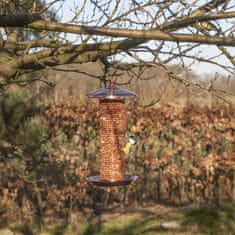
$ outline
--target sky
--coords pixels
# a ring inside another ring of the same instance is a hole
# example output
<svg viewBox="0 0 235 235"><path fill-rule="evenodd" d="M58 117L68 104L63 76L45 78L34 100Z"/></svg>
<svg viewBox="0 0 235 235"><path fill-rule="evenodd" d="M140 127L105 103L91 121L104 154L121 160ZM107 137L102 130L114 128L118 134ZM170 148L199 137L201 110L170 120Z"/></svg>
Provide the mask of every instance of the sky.
<svg viewBox="0 0 235 235"><path fill-rule="evenodd" d="M192 71L200 75L204 75L205 76L208 74L212 75L218 73L227 76L228 74L226 71L219 67L208 63L199 62L201 63L195 62L191 67ZM74 4L78 4L79 1L75 0L65 0L63 5L61 8L61 5L57 6L56 6L59 11L59 15L61 15L61 20L62 22L66 22L70 21L74 14L73 12L74 6ZM200 47L201 51L201 57L205 56L208 57L212 57L218 54L219 50L214 46L208 45L202 45L204 46ZM228 61L226 57L222 56L216 59L216 63L217 62L224 65L229 65L233 67L231 63ZM226 48L235 56L235 48L230 47ZM68 34L68 39L73 41L76 37L75 35ZM192 60L188 59L186 59L186 64L191 64ZM147 56L143 54L143 58L149 60L148 56ZM177 64L177 60L173 62ZM48 0L49 3L53 0Z"/></svg>

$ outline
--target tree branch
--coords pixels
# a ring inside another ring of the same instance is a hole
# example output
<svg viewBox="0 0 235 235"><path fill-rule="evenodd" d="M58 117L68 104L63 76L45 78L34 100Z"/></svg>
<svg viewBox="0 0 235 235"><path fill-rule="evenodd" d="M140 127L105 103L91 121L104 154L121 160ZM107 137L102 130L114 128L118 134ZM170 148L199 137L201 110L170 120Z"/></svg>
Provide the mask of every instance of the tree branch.
<svg viewBox="0 0 235 235"><path fill-rule="evenodd" d="M131 41L129 40L118 41L109 43L91 44L85 44L75 45L64 47L57 49L49 49L21 56L21 57L13 59L9 62L2 64L0 68L0 75L7 78L15 75L18 68L31 69L40 69L44 68L44 65L50 66L54 66L63 64L74 63L84 63L97 60L99 58L109 56L116 53L120 52L124 50L128 50L131 46L135 47L135 44L130 45Z"/></svg>
<svg viewBox="0 0 235 235"><path fill-rule="evenodd" d="M14 76L18 68L24 68L37 65L37 66L42 68L45 64L50 66L54 66L59 64L76 62L80 63L84 62L93 61L98 58L118 53L135 47L151 39L182 42L195 42L222 45L235 45L234 38L228 37L224 38L216 37L209 37L200 35L180 34L174 34L166 33L172 30L172 24L175 31L176 23L178 28L182 27L178 22L184 22L184 26L196 20L206 20L202 17L210 17L202 15L225 2L221 0L213 0L195 10L188 16L179 18L167 24L163 24L159 28L167 32L164 32L157 29L145 31L141 30L128 30L99 27L88 27L69 24L65 24L40 20L35 20L39 16L35 16L36 18L29 17L17 18L19 16L0 16L0 26L21 27L29 28L37 30L46 30L50 31L74 33L78 34L101 35L116 37L122 37L135 38L133 39L123 40L110 43L98 44L88 44L84 45L63 47L59 49L51 49L21 56L1 65L0 72L3 76L7 77ZM221 17L222 13L220 14L214 14L214 17ZM187 19L194 17L191 21ZM228 14L223 16L231 17ZM201 16L197 18L195 18L196 16Z"/></svg>
<svg viewBox="0 0 235 235"><path fill-rule="evenodd" d="M232 37L212 37L199 35L187 34L174 34L166 33L160 30L156 29L144 31L145 30L137 30L123 29L113 28L81 26L61 23L51 22L41 20L30 23L27 27L32 29L45 30L70 33L92 35L106 36L117 37L124 37L140 39L145 40L160 40L182 42L190 42L210 44L228 46L235 46L235 39ZM233 17L235 16L235 13L232 13ZM194 21L190 21L190 25L191 23Z"/></svg>
<svg viewBox="0 0 235 235"><path fill-rule="evenodd" d="M235 38L231 37L213 37L200 35L186 34L167 33L163 31L156 29L150 30L144 31L146 30L139 30L121 29L115 28L97 27L81 26L69 24L65 24L52 22L42 21L37 21L27 26L36 29L46 29L46 30L63 32L72 33L92 35L106 36L117 37L123 37L139 39L144 40L159 40L179 42L189 42L209 44L228 46L235 46Z"/></svg>

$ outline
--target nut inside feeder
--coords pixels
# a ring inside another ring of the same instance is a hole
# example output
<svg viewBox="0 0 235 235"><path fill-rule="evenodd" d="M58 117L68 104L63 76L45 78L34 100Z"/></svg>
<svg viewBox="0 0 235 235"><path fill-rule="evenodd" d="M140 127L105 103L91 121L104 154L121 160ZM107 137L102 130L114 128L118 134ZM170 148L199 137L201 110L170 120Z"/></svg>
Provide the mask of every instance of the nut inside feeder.
<svg viewBox="0 0 235 235"><path fill-rule="evenodd" d="M99 108L100 116L99 120L100 124L100 148L99 171L99 175L93 176L88 177L88 181L96 185L101 186L118 186L127 185L138 178L134 176L125 175L125 158L124 148L126 143L126 139L125 134L127 126L127 121L125 105L125 99L130 98L134 99L138 97L136 94L127 90L117 88L111 81L109 88L102 88L95 91L87 94L87 98L95 98L99 99Z"/></svg>

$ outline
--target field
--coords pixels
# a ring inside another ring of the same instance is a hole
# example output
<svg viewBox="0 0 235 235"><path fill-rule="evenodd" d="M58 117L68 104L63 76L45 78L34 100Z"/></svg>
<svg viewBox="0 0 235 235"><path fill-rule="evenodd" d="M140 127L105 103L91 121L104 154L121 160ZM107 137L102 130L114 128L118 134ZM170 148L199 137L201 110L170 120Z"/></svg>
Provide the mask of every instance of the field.
<svg viewBox="0 0 235 235"><path fill-rule="evenodd" d="M151 235L155 234L168 235L174 234L179 235L207 234L220 235L230 235L234 234L235 228L234 216L235 210L235 205L226 205L218 207L206 207L208 206L189 208L164 206L162 205L154 205L156 206L145 208L111 209L100 211L100 214L94 214L90 211L87 211L83 214L74 214L72 218L68 221L59 221L52 223L47 223L41 224L35 223L25 223L19 222L10 224L6 227L2 226L0 229L0 235L10 234L21 234L30 235L34 234L43 235L49 235L62 234L71 235L75 234L94 235L92 234L103 235L107 234L112 235L120 234L123 235L129 235L142 234Z"/></svg>
<svg viewBox="0 0 235 235"><path fill-rule="evenodd" d="M35 234L34 230L39 231L37 226L51 234L67 234L73 228L79 234L142 234L172 234L171 229L166 231L160 226L163 218L167 221L176 220L180 217L184 223L192 215L192 223L205 220L209 223L206 230L201 232L214 234L212 226L218 226L220 231L228 231L232 234L234 230L233 218L234 214L234 208L231 203L235 201L235 158L235 111L232 106L224 105L210 107L193 105L188 105L180 109L170 105L159 108L150 107L145 109L136 103L127 104L128 116L128 128L127 135L135 135L138 144L132 148L130 155L126 157L127 173L140 176L138 180L127 188L101 188L92 186L87 182L86 177L98 173L99 142L98 103L69 98L46 106L35 105L34 99L26 94L15 94L5 98L2 102L1 110L3 126L8 127L1 129L2 140L1 145L3 155L0 168L1 173L0 190L0 212L2 228L7 224L11 227L21 230L32 229L31 233L24 232L23 234ZM127 211L134 208L157 208L145 217L141 212L134 216ZM121 207L120 217L112 217L102 220L104 208L110 210L109 214L114 215ZM169 207L169 214L159 215L157 211L159 203L164 209ZM194 234L185 224L186 231L178 229L178 234ZM193 206L192 214L181 209ZM200 218L201 213L207 214L208 218ZM210 207L197 207L203 205L217 205ZM201 230L195 225L196 232Z"/></svg>

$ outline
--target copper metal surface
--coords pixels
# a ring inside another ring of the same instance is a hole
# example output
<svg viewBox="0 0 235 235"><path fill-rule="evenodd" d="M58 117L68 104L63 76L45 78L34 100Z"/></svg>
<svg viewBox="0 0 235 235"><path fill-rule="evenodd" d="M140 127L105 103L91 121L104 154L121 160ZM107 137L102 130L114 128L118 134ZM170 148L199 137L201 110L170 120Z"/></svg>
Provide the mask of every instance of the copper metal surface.
<svg viewBox="0 0 235 235"><path fill-rule="evenodd" d="M125 167L124 154L123 149L125 145L125 133L127 124L125 106L124 101L120 100L113 100L105 99L100 101L100 180L110 181L110 182L123 180L125 177Z"/></svg>

